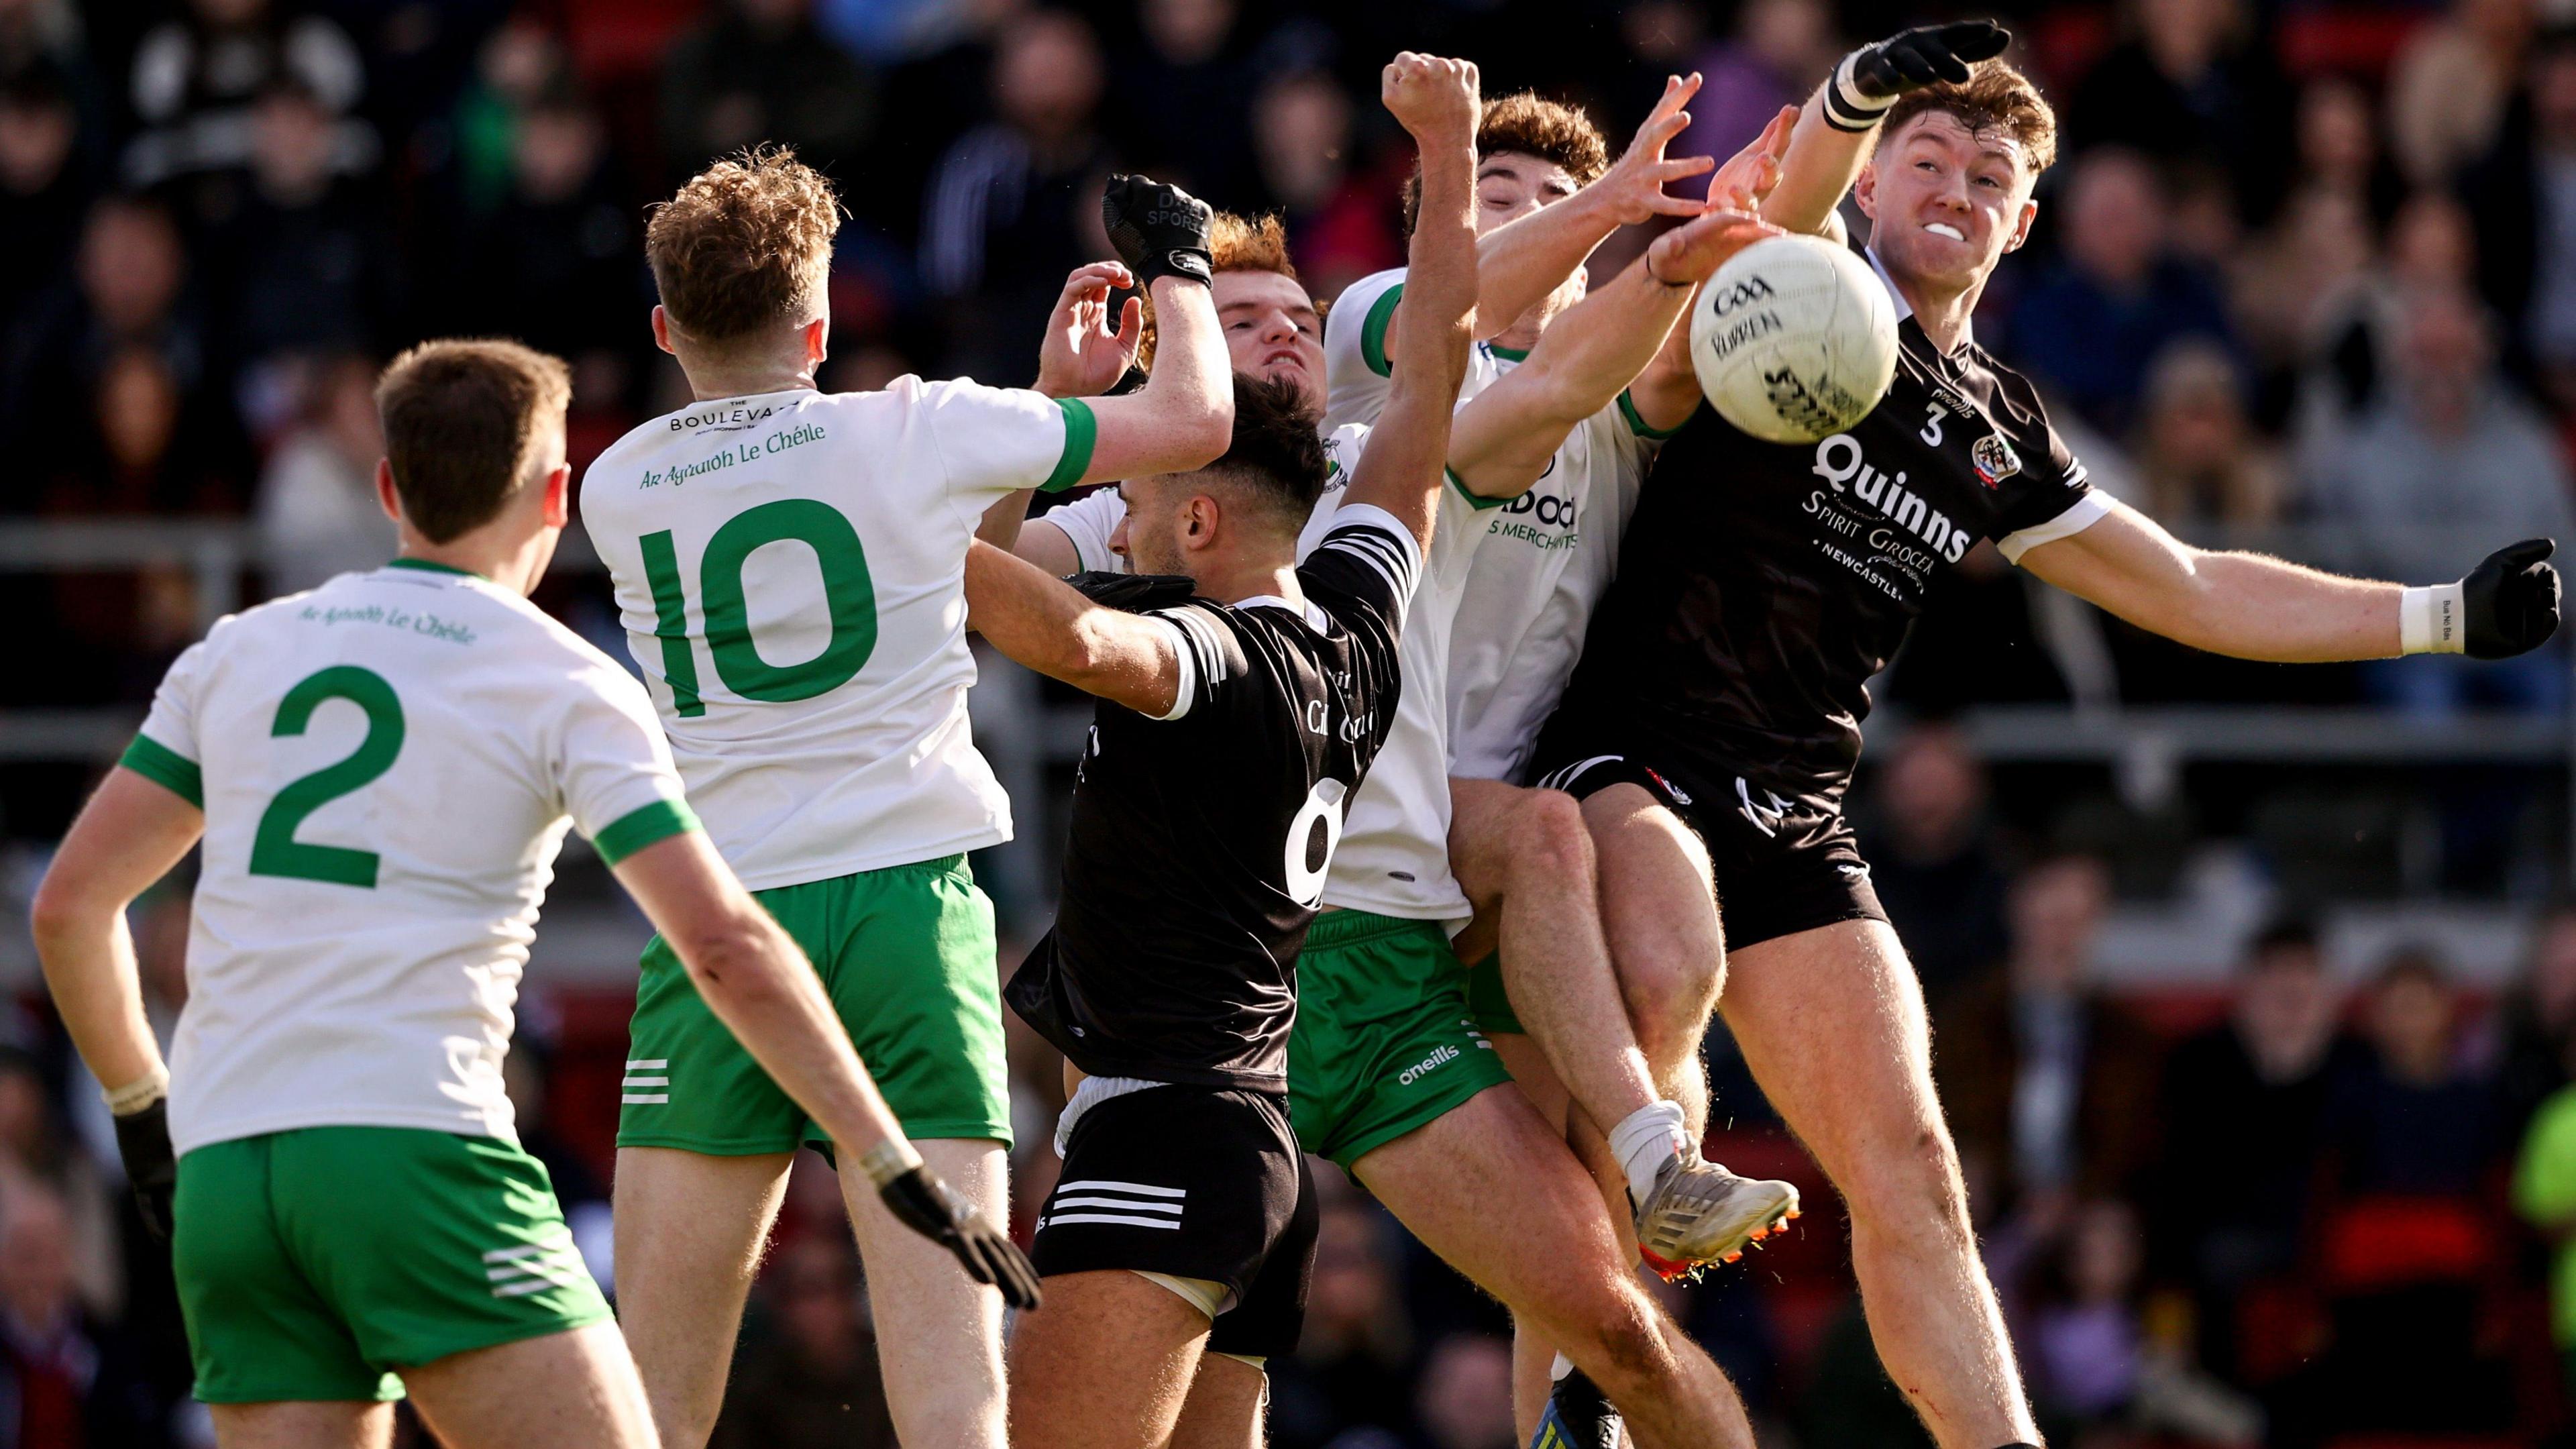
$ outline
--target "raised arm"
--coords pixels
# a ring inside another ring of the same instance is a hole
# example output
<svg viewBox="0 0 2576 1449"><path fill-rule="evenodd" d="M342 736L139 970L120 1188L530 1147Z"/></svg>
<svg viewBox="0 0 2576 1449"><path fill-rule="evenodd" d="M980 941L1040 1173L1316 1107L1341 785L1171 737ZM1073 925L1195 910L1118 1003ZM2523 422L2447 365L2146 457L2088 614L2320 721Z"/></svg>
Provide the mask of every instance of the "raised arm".
<svg viewBox="0 0 2576 1449"><path fill-rule="evenodd" d="M1049 318L1041 345L1035 391L1052 398L1094 398L1115 387L1136 359L1143 333L1141 297L1130 295L1113 323L1109 302L1114 289L1134 286L1134 278L1122 262L1094 262L1072 270ZM1009 551L1019 542L1033 489L1019 489L1001 499L986 511L975 536Z"/></svg>
<svg viewBox="0 0 2576 1449"><path fill-rule="evenodd" d="M2547 641L2558 625L2560 584L2548 540L2530 540L2496 552L2460 582L2424 587L2350 579L2255 553L2204 551L2175 539L2151 519L2115 502L2107 515L2077 533L2029 548L2017 561L2038 576L2140 627L2215 654L2273 662L2330 662L2442 651L2495 659L2524 653Z"/></svg>
<svg viewBox="0 0 2576 1449"><path fill-rule="evenodd" d="M31 904L31 928L46 984L74 1047L107 1094L125 1166L147 1226L167 1240L176 1169L166 1118L167 1071L143 1007L135 951L125 912L132 902L180 861L203 833L204 817L196 802L122 766L110 772L66 835Z"/></svg>
<svg viewBox="0 0 2576 1449"><path fill-rule="evenodd" d="M1383 507L1428 546L1446 460L1451 418L1473 343L1472 328L1477 296L1477 258L1473 216L1474 133L1478 111L1478 70L1472 63L1406 52L1387 65L1382 77L1382 100L1415 138L1421 155L1422 188L1417 218L1409 249L1407 286L1396 315L1410 320L1392 344L1390 397L1356 465L1344 502Z"/></svg>
<svg viewBox="0 0 2576 1449"><path fill-rule="evenodd" d="M1973 64L2002 53L2012 37L1991 21L1966 21L1908 30L1850 53L1805 104L1783 162L1783 178L1763 208L1764 218L1791 232L1820 234L1869 159L1877 137L1879 120L1903 92L1939 81L1965 82Z"/></svg>
<svg viewBox="0 0 2576 1449"><path fill-rule="evenodd" d="M1040 1292L1034 1270L1002 1231L980 1218L924 1165L868 1074L800 949L742 886L700 831L671 835L617 861L614 872L682 962L707 1005L787 1094L809 1113L843 1153L843 1167L864 1171L896 1218L951 1250L974 1281L995 1285L1015 1307L1037 1307Z"/></svg>
<svg viewBox="0 0 2576 1449"><path fill-rule="evenodd" d="M1207 240L1213 212L1186 191L1139 176L1111 176L1103 197L1103 220L1124 266L1152 295L1157 338L1153 373L1144 386L1130 394L1094 398L1088 406L1098 428L1090 463L1080 481L1094 483L1198 469L1222 456L1230 444L1233 413L1232 374L1209 284L1212 270Z"/></svg>
<svg viewBox="0 0 2576 1449"><path fill-rule="evenodd" d="M1172 624L1100 605L1032 563L979 541L970 548L964 580L971 625L1006 656L1029 668L1154 718L1170 718L1182 702L1184 658Z"/></svg>

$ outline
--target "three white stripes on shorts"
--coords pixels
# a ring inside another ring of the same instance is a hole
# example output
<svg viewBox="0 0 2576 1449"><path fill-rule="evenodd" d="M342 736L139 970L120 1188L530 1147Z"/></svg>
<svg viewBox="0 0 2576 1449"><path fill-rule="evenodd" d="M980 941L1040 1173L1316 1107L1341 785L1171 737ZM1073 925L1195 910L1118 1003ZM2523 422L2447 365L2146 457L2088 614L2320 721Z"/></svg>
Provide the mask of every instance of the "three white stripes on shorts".
<svg viewBox="0 0 2576 1449"><path fill-rule="evenodd" d="M568 1235L550 1243L524 1244L481 1254L494 1298L516 1297L553 1288L571 1288L588 1281L588 1272Z"/></svg>
<svg viewBox="0 0 2576 1449"><path fill-rule="evenodd" d="M1047 1225L1086 1223L1113 1224L1172 1230L1179 1229L1186 1190L1110 1180L1082 1180L1060 1183L1046 1213ZM1069 1208L1098 1209L1094 1211L1068 1212Z"/></svg>
<svg viewBox="0 0 2576 1449"><path fill-rule="evenodd" d="M667 1104L669 1077L665 1074L669 1065L669 1059L630 1059L625 1064L626 1073L621 1084L625 1090L620 1100L627 1104ZM637 1092L636 1088L662 1088L660 1092Z"/></svg>

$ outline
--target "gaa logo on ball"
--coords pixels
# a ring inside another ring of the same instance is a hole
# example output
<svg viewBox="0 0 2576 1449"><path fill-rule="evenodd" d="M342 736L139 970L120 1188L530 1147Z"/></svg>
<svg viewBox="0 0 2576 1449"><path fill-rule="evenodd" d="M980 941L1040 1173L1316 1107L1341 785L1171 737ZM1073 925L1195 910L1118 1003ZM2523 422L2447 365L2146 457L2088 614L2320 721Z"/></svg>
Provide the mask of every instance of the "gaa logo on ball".
<svg viewBox="0 0 2576 1449"><path fill-rule="evenodd" d="M1896 319L1886 288L1862 259L1845 247L1816 236L1768 237L1736 254L1705 284L1692 313L1690 351L1701 388L1721 416L1746 434L1775 443L1807 443L1847 429L1877 405L1891 382L1897 354Z"/></svg>

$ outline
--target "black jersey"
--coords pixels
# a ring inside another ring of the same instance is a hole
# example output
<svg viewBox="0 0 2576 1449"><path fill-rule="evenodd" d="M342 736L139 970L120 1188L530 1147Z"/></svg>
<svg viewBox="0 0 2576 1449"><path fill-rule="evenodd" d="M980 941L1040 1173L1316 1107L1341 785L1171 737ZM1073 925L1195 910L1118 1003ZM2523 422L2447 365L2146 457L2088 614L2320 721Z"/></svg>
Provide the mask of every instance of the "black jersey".
<svg viewBox="0 0 2576 1449"><path fill-rule="evenodd" d="M1398 635L1421 567L1417 542L1383 509L1348 505L1296 572L1308 607L1254 598L1230 606L1193 598L1143 612L1171 627L1183 662L1183 686L1172 716L1159 720L1102 700L1076 783L1058 918L1008 988L1010 1005L1088 1074L1284 1092L1286 1046L1295 1008L1294 962L1315 914L1346 807L1388 734L1399 694ZM1137 582L1107 574L1103 590L1133 590Z"/></svg>
<svg viewBox="0 0 2576 1449"><path fill-rule="evenodd" d="M1935 576L1958 563L1978 538L1996 539L2007 555L2078 530L2108 508L2048 422L2033 386L1970 342L1943 356L1909 313L1899 325L1900 360L1887 396L1858 425L1813 444L1779 445L1750 438L1706 407L1662 450L1624 538L1616 577L1594 614L1580 663L1541 747L1542 769L1605 750L1640 749L1704 763L1711 778L1744 773L1765 787L1836 806L1860 750L1859 722L1870 706L1865 684L1898 649Z"/></svg>

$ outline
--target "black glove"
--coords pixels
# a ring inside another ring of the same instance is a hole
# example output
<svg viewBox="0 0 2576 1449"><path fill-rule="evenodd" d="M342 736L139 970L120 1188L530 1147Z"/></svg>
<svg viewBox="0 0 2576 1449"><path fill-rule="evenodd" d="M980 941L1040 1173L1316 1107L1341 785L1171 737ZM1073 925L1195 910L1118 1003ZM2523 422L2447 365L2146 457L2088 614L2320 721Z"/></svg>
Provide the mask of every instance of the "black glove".
<svg viewBox="0 0 2576 1449"><path fill-rule="evenodd" d="M880 1197L897 1220L954 1253L974 1281L995 1286L1009 1305L1023 1310L1038 1308L1041 1298L1038 1278L1031 1264L1011 1240L985 1223L925 1166L916 1166L882 1183Z"/></svg>
<svg viewBox="0 0 2576 1449"><path fill-rule="evenodd" d="M1214 214L1209 206L1180 188L1137 175L1113 174L1107 182L1102 201L1103 224L1119 258L1134 275L1139 289L1148 289L1159 277L1180 276L1207 283L1213 278L1209 238Z"/></svg>
<svg viewBox="0 0 2576 1449"><path fill-rule="evenodd" d="M2558 571L2546 561L2554 551L2554 541L2545 538L2522 541L2492 554L2463 579L2463 652L2478 659L2497 659L2515 656L2539 647L2554 634L2560 619L2561 580Z"/></svg>
<svg viewBox="0 0 2576 1449"><path fill-rule="evenodd" d="M1972 65L2001 54L2011 42L2010 32L1992 21L1965 21L1911 29L1850 53L1831 78L1824 92L1824 118L1838 129L1855 132L1868 130L1902 93L1939 82L1964 83L1970 78Z"/></svg>
<svg viewBox="0 0 2576 1449"><path fill-rule="evenodd" d="M146 1229L163 1244L171 1242L176 1174L175 1156L169 1132L166 1097L138 1112L113 1118L121 1159Z"/></svg>

